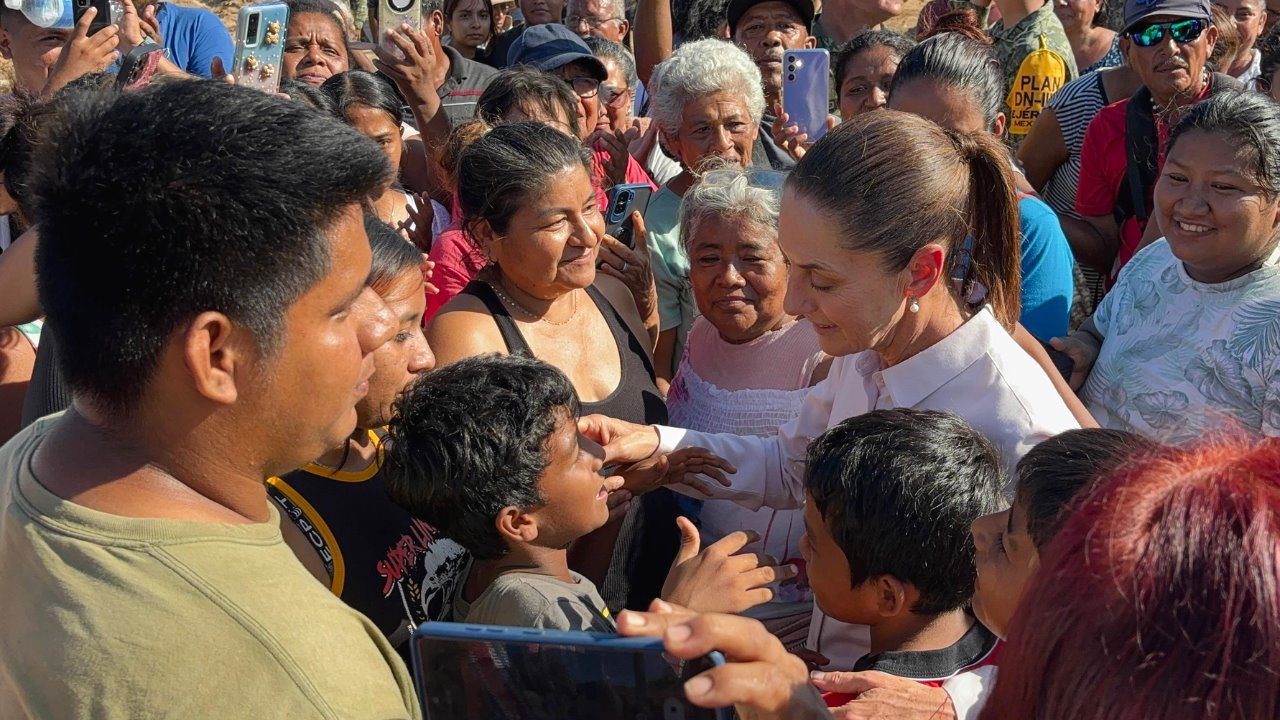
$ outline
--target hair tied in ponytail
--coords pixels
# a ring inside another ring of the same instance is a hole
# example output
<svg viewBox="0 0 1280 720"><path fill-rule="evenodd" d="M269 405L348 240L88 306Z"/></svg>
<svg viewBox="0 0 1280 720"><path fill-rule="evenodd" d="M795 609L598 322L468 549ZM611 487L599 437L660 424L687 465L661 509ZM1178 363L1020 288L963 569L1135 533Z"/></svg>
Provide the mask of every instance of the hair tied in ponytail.
<svg viewBox="0 0 1280 720"><path fill-rule="evenodd" d="M978 141L976 133L962 132L949 129L944 130L955 146L959 154L961 160L966 163L970 164L981 155L981 147Z"/></svg>

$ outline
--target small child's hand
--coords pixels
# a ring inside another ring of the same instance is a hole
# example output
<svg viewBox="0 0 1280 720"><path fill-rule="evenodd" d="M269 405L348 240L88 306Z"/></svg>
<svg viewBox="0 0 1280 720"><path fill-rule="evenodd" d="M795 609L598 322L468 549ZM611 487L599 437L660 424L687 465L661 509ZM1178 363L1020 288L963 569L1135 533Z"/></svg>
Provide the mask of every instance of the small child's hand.
<svg viewBox="0 0 1280 720"><path fill-rule="evenodd" d="M731 484L725 473L733 474L737 470L724 459L705 449L695 447L682 449L668 454L636 463L618 472L624 479L624 488L638 496L660 487L675 483L688 485L702 494L711 497L701 487L704 483L699 476L707 476L727 487Z"/></svg>
<svg viewBox="0 0 1280 720"><path fill-rule="evenodd" d="M795 576L798 571L795 565L781 565L774 559L762 554L738 552L760 538L754 531L736 531L701 551L699 531L688 518L678 517L677 522L682 534L681 545L663 588L661 599L687 607L694 612L738 613L773 599L774 594L769 585Z"/></svg>

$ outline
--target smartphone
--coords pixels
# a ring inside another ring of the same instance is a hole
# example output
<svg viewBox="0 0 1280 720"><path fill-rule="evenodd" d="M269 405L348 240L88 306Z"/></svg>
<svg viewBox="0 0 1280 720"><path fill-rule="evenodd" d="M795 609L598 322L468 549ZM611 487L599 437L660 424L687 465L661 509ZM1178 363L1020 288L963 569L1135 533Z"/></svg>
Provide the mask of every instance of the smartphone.
<svg viewBox="0 0 1280 720"><path fill-rule="evenodd" d="M644 215L652 195L652 189L647 183L627 183L616 185L610 190L607 201L606 222L606 233L631 248L635 247L632 213L637 211Z"/></svg>
<svg viewBox="0 0 1280 720"><path fill-rule="evenodd" d="M732 720L732 710L708 710L691 705L684 696L683 683L694 676L725 662L723 656L715 652L696 661L680 661L664 653L660 639L623 637L612 634L556 631L429 621L416 630L411 650L416 684L427 720L626 720L641 718L657 720Z"/></svg>
<svg viewBox="0 0 1280 720"><path fill-rule="evenodd" d="M789 117L789 123L797 125L808 137L808 142L814 142L823 136L827 130L829 99L829 52L824 49L798 49L785 51L783 61L782 101L784 111Z"/></svg>
<svg viewBox="0 0 1280 720"><path fill-rule="evenodd" d="M416 29L421 29L423 19L421 3L417 0L379 0L378 12L377 16L379 31L379 36L375 41L389 52L398 57L402 56L400 49L387 39L388 31L398 28L403 24L407 24Z"/></svg>
<svg viewBox="0 0 1280 720"><path fill-rule="evenodd" d="M88 35L93 35L97 32L113 24L112 11L110 0L73 0L73 26L79 23L86 11L91 7L96 8L96 14L91 23L88 30Z"/></svg>
<svg viewBox="0 0 1280 720"><path fill-rule="evenodd" d="M288 6L283 2L263 2L244 6L239 11L236 30L236 45L232 72L238 84L256 88L273 94L279 91L282 73L283 55L288 18Z"/></svg>
<svg viewBox="0 0 1280 720"><path fill-rule="evenodd" d="M1074 371L1074 360L1067 354L1054 348L1048 343L1042 341L1041 344L1048 354L1055 367L1065 380L1070 380Z"/></svg>

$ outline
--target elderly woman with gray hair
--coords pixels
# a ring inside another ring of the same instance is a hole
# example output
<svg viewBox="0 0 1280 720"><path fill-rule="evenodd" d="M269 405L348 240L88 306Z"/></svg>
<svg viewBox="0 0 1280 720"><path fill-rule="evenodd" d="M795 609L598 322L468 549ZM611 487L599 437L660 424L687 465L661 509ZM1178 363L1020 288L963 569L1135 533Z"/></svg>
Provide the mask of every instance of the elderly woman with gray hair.
<svg viewBox="0 0 1280 720"><path fill-rule="evenodd" d="M799 414L807 389L825 377L832 359L822 353L812 323L787 314L783 307L789 275L788 264L777 242L782 174L769 171L710 170L684 194L679 227L699 317L694 320L667 401L672 425L702 432L771 436ZM713 542L737 530L754 530L760 539L746 548L803 567L799 543L805 529L802 509L746 508L728 500L687 501L699 505L697 516L704 542ZM789 646L798 646L807 638L813 602L803 574L775 590L775 600L745 613L762 621Z"/></svg>
<svg viewBox="0 0 1280 720"><path fill-rule="evenodd" d="M655 354L655 368L660 380L670 381L696 312L689 277L689 264L680 243L679 211L682 198L706 167L749 168L765 104L759 70L745 51L727 42L709 39L684 44L655 69L651 90L651 114L659 129L659 140L668 153L680 163L681 172L662 186L651 200L644 218L658 293L661 330Z"/></svg>

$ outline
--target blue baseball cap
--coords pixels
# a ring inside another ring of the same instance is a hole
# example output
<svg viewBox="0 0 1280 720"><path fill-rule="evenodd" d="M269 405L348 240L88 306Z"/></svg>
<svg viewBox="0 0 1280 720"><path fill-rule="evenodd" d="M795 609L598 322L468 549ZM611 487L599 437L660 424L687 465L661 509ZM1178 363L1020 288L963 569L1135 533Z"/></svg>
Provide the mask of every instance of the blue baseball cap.
<svg viewBox="0 0 1280 720"><path fill-rule="evenodd" d="M560 23L550 23L528 27L518 36L509 48L507 62L509 66L523 65L546 71L552 71L574 62L580 62L589 69L595 79L603 83L607 78L607 71L602 62L593 55L590 49L578 35Z"/></svg>
<svg viewBox="0 0 1280 720"><path fill-rule="evenodd" d="M1129 32L1149 18L1159 16L1202 19L1212 23L1210 0L1126 0L1124 7L1124 34Z"/></svg>

